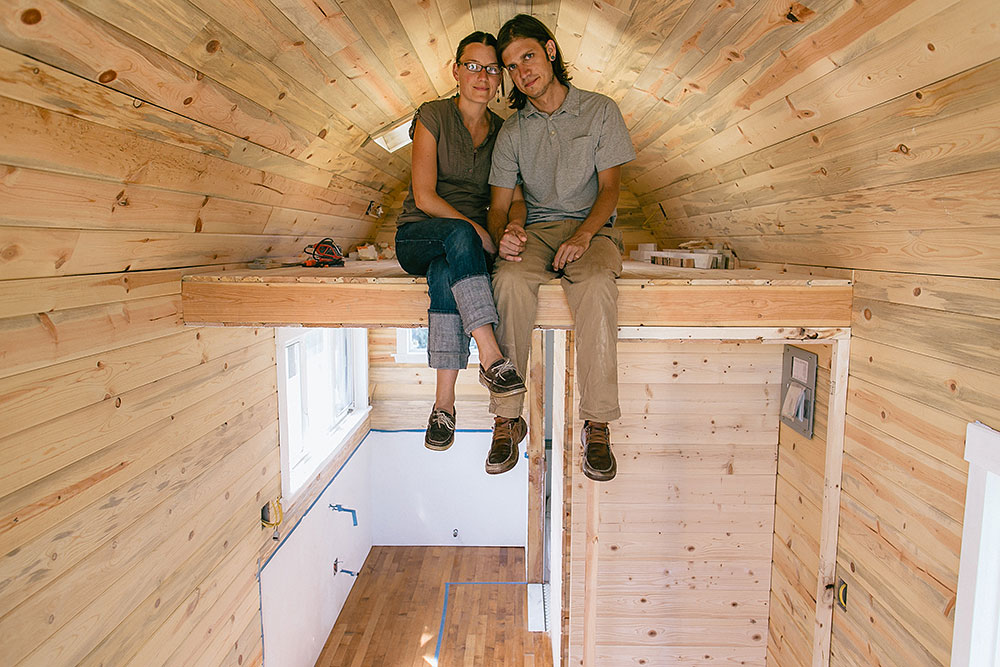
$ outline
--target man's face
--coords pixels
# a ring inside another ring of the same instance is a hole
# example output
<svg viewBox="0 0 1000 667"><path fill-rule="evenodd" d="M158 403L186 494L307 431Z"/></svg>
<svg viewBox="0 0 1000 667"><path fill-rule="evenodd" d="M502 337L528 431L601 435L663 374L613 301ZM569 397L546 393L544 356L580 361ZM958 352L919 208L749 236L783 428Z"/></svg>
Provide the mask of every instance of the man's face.
<svg viewBox="0 0 1000 667"><path fill-rule="evenodd" d="M549 40L544 46L534 39L528 38L520 38L511 42L504 50L502 56L503 63L508 71L515 86L530 99L537 99L549 90L554 80L552 61L557 51L553 41Z"/></svg>

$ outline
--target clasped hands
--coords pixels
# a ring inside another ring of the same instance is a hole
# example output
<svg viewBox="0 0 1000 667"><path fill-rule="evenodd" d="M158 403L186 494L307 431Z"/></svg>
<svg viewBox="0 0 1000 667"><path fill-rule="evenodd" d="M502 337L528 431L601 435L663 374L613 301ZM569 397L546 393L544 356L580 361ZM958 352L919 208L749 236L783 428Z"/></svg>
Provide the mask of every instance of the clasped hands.
<svg viewBox="0 0 1000 667"><path fill-rule="evenodd" d="M560 271L568 264L580 258L589 247L593 234L578 229L572 236L559 246L553 259L552 266L553 270ZM517 262L521 261L520 253L525 249L527 237L523 226L511 224L507 227L501 237L498 245L499 255L504 260Z"/></svg>

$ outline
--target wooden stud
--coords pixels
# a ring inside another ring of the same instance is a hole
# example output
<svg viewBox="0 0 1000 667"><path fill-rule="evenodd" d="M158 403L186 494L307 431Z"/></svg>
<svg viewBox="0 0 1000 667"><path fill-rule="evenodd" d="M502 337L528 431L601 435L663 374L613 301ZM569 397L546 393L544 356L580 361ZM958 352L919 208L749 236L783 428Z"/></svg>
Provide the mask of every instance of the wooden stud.
<svg viewBox="0 0 1000 667"><path fill-rule="evenodd" d="M599 585L599 564L600 544L599 537L600 515L600 495L597 482L589 480L584 481L586 497L586 544L584 574L583 617L583 667L597 667L596 649L597 637L597 600Z"/></svg>
<svg viewBox="0 0 1000 667"><path fill-rule="evenodd" d="M526 581L530 583L544 583L544 554L547 541L544 530L545 526L545 505L546 487L544 391L545 385L545 360L544 331L534 330L531 337L530 364L528 383L528 403L529 407L528 420L528 438L527 449L529 470L528 475L526 570Z"/></svg>
<svg viewBox="0 0 1000 667"><path fill-rule="evenodd" d="M842 474L850 351L850 340L837 340L832 351L828 422L826 436L826 461L824 473L822 519L820 534L820 568L816 592L816 608L813 636L812 667L825 667L829 665L833 610L836 585L836 567Z"/></svg>

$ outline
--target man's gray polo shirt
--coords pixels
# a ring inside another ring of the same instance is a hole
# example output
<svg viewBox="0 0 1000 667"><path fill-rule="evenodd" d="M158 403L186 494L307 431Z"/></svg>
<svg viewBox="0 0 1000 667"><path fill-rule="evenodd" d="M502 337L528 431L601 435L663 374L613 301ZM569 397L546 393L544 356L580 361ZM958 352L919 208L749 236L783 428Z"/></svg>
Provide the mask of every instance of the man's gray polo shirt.
<svg viewBox="0 0 1000 667"><path fill-rule="evenodd" d="M569 86L568 94L559 108L550 115L537 110L529 100L523 108L508 118L499 132L495 145L489 182L493 186L512 188L522 181L528 213L526 224L567 219L585 220L598 195L597 172L632 161L636 155L620 111L614 101L603 95ZM613 223L617 215L613 213L608 222Z"/></svg>

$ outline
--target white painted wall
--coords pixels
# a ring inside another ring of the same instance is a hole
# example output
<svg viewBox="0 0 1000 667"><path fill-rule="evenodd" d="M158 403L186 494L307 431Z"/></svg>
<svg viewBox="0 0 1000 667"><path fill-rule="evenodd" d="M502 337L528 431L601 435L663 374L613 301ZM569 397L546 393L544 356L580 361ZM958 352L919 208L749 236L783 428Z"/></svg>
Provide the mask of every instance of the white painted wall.
<svg viewBox="0 0 1000 667"><path fill-rule="evenodd" d="M432 452L423 446L423 432L372 432L362 441L351 458L295 528L290 528L279 548L263 566L260 576L265 666L270 667L313 667L356 579L344 573L333 575L333 561L340 558L342 568L358 572L373 545L430 545L525 546L527 525L527 462L522 453L516 468L502 475L487 475L483 467L490 443L490 432L458 432L454 446L446 452ZM359 526L354 528L350 513L333 511L328 506L338 504L358 511ZM451 536L457 527L460 536Z"/></svg>
<svg viewBox="0 0 1000 667"><path fill-rule="evenodd" d="M349 461L298 524L286 534L283 542L262 569L260 578L264 648L264 664L270 667L312 667L317 660L356 579L344 573L334 575L333 564L335 559L340 559L340 567L356 572L360 570L372 546L372 526L371 495L369 487L370 449L363 441ZM359 526L354 527L350 513L330 510L331 503L357 510Z"/></svg>
<svg viewBox="0 0 1000 667"><path fill-rule="evenodd" d="M372 538L374 545L427 545L524 546L526 542L527 518L527 460L523 458L525 444L521 444L518 463L514 469L501 475L489 475L483 470L491 439L490 432L458 432L452 448L443 452L432 451L423 447L423 432L373 432L366 441L371 450ZM458 537L452 537L455 529L459 530Z"/></svg>

